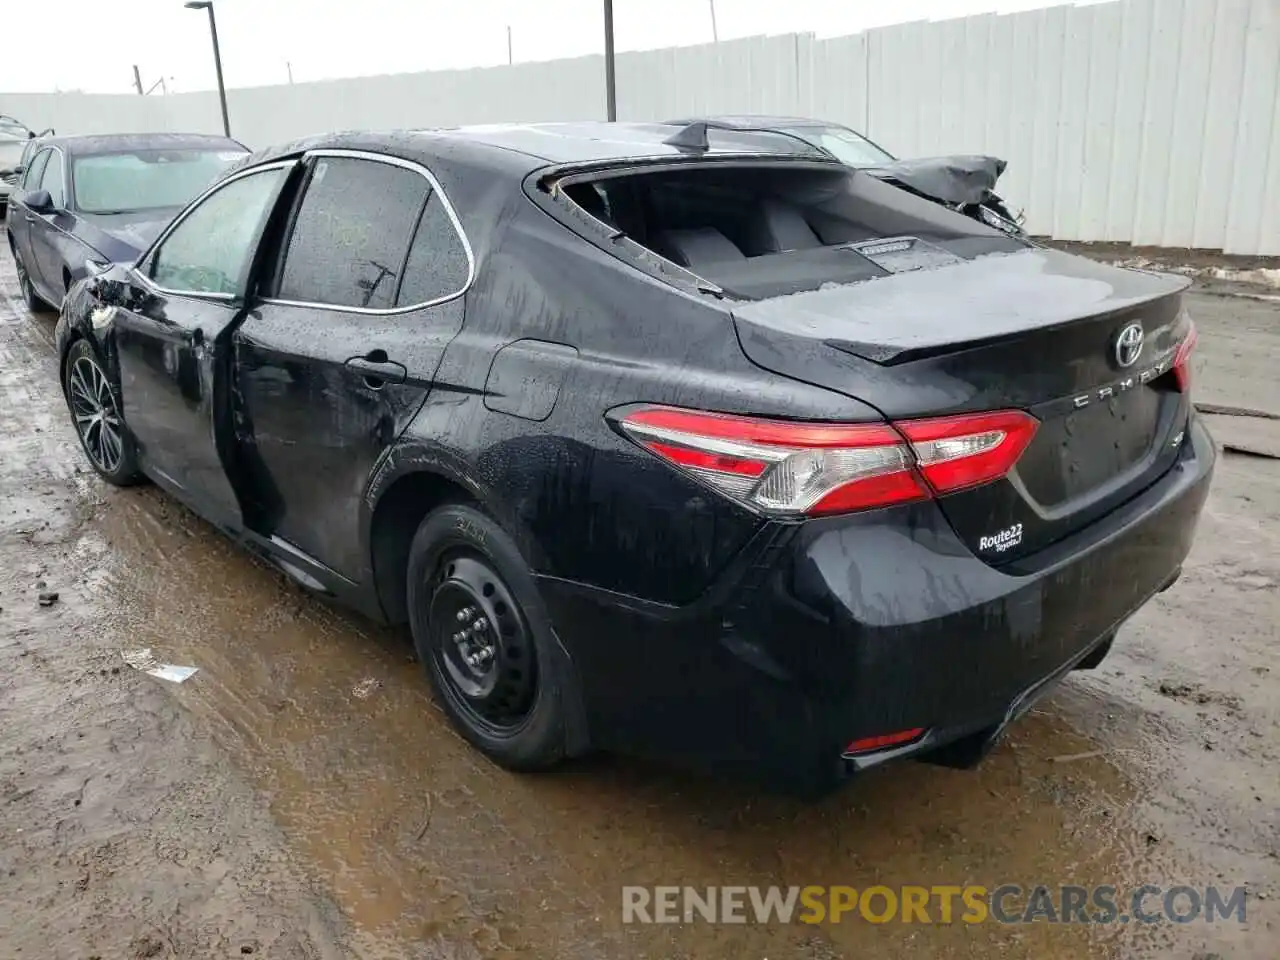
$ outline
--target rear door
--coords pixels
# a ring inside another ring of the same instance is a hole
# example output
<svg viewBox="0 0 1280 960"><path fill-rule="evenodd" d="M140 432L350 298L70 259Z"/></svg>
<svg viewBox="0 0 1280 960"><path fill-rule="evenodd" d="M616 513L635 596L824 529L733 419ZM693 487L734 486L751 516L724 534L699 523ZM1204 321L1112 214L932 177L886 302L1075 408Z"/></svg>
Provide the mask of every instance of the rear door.
<svg viewBox="0 0 1280 960"><path fill-rule="evenodd" d="M230 329L243 312L243 299L260 237L294 161L255 168L225 181L187 210L132 273L130 290L113 323L124 417L149 473L215 522L238 526L242 515L225 464L229 432L225 417Z"/></svg>
<svg viewBox="0 0 1280 960"><path fill-rule="evenodd" d="M472 274L471 255L451 206L429 171L419 165L381 155L335 150L310 154L308 180L284 237L266 298L256 303L233 335L238 448L249 478L250 527L260 534L280 540L355 583L361 578L362 562L358 522L360 501L375 464L422 406L447 344L462 327L463 295Z"/></svg>

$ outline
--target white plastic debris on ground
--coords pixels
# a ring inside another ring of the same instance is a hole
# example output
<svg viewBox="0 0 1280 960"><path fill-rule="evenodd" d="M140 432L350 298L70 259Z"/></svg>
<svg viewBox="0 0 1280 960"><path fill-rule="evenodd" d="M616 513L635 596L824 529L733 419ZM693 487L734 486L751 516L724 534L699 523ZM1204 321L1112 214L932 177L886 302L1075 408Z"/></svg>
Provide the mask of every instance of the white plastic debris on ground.
<svg viewBox="0 0 1280 960"><path fill-rule="evenodd" d="M137 649L139 650L122 651L121 655L126 664L151 676L171 682L181 683L188 679L198 671L197 667L158 663L150 648Z"/></svg>

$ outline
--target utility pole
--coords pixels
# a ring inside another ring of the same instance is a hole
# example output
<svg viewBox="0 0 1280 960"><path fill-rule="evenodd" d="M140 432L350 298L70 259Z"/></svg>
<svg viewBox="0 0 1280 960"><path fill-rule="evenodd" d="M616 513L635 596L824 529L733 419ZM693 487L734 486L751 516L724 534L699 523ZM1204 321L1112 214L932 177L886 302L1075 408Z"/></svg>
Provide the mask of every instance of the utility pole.
<svg viewBox="0 0 1280 960"><path fill-rule="evenodd" d="M718 43L718 34L715 5L715 0L709 0L711 24L713 35L713 42Z"/></svg>
<svg viewBox="0 0 1280 960"><path fill-rule="evenodd" d="M616 99L613 7L612 0L604 0L605 56L605 73L607 120L613 122L617 120Z"/></svg>
<svg viewBox="0 0 1280 960"><path fill-rule="evenodd" d="M138 95L144 95L139 68L136 64L133 67L134 83L136 91Z"/></svg>
<svg viewBox="0 0 1280 960"><path fill-rule="evenodd" d="M288 77L288 81L291 86L294 82L294 81L290 62L286 60L286 65Z"/></svg>
<svg viewBox="0 0 1280 960"><path fill-rule="evenodd" d="M207 11L214 55L224 133L226 137L230 138L230 129L225 90L216 25L216 20L212 0L189 0L183 5L189 9L203 9Z"/></svg>
<svg viewBox="0 0 1280 960"><path fill-rule="evenodd" d="M512 29L508 24L506 28L507 37L508 59L508 64L513 65Z"/></svg>

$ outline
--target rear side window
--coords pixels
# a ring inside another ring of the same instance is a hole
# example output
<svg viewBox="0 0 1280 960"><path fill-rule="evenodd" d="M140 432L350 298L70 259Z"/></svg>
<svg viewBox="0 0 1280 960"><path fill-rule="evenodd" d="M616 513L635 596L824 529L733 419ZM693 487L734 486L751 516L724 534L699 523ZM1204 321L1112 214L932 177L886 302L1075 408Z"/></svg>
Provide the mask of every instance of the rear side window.
<svg viewBox="0 0 1280 960"><path fill-rule="evenodd" d="M260 233L269 213L279 182L286 174L285 168L274 168L250 174L231 181L206 197L175 227L153 255L149 273L156 285L166 289L180 292L233 295L239 292Z"/></svg>
<svg viewBox="0 0 1280 960"><path fill-rule="evenodd" d="M39 189L43 189L50 194L52 205L55 210L61 210L65 208L65 195L63 171L63 163L61 153L55 150L51 150L40 181Z"/></svg>
<svg viewBox="0 0 1280 960"><path fill-rule="evenodd" d="M26 171L23 178L23 188L28 191L39 189L39 184L52 150L45 150L35 156L33 161Z"/></svg>
<svg viewBox="0 0 1280 960"><path fill-rule="evenodd" d="M410 306L445 299L462 291L469 278L470 266L463 242L448 213L440 195L433 192L428 201L410 249L396 306Z"/></svg>
<svg viewBox="0 0 1280 960"><path fill-rule="evenodd" d="M358 308L386 309L394 306L411 239L431 185L419 172L383 162L349 157L321 157L316 160L306 192L299 207L284 258L277 294L280 299Z"/></svg>

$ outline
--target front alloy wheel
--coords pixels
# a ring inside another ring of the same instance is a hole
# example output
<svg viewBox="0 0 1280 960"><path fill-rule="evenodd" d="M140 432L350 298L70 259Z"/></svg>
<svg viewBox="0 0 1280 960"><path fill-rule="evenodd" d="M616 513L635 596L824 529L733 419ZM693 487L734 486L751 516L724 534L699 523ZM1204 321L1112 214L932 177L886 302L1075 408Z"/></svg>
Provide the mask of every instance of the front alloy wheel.
<svg viewBox="0 0 1280 960"><path fill-rule="evenodd" d="M67 400L76 430L85 451L96 471L111 483L125 486L137 479L137 468L132 439L120 415L114 392L107 376L86 342L82 340L76 342L68 353L65 379Z"/></svg>

